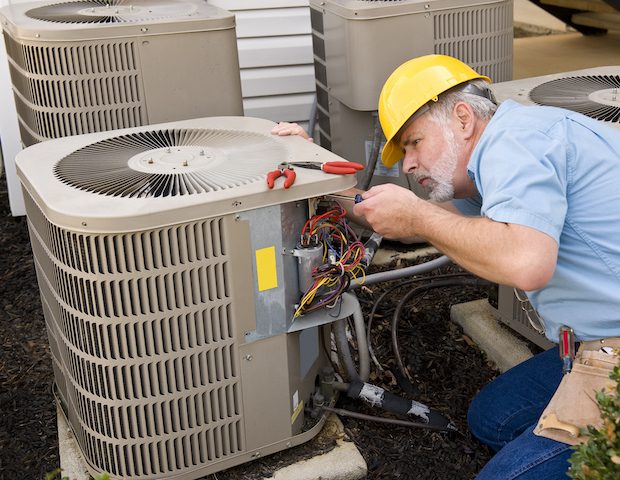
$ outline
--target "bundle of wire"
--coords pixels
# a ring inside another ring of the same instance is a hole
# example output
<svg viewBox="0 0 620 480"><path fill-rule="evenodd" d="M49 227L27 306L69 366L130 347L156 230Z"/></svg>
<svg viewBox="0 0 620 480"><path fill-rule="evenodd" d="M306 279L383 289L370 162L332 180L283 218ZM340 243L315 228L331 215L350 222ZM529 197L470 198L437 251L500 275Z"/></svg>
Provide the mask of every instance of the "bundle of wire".
<svg viewBox="0 0 620 480"><path fill-rule="evenodd" d="M316 238L323 246L323 255L322 264L312 272L313 284L302 298L294 316L296 317L324 307L330 308L336 305L338 299L348 288L352 279L366 276L361 264L365 249L363 243L359 240L355 232L351 229L346 220L346 210L339 205L338 207L321 214L314 215L305 224L301 233L302 238Z"/></svg>

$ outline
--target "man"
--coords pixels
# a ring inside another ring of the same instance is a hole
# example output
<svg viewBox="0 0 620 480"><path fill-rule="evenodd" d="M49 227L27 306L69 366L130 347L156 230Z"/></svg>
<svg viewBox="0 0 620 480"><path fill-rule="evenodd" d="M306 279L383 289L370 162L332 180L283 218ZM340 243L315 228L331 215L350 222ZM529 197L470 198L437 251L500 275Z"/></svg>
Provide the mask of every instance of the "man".
<svg viewBox="0 0 620 480"><path fill-rule="evenodd" d="M525 107L509 100L496 107L488 88L488 79L452 57L431 55L408 61L396 69L384 85L379 102L379 117L387 141L381 159L389 168L402 159L403 169L429 190L430 201L423 200L410 191L391 184L375 186L363 195L364 201L355 206L353 213L364 218L376 232L391 238L422 237L466 269L483 278L523 290L544 321L546 337L557 343L561 325L572 327L578 341L620 337L620 131L575 112L549 107ZM468 416L471 432L497 452L476 478L480 479L566 479L571 446L532 433L537 423L564 375L557 347L536 356L506 372L483 389L473 401ZM273 133L295 134L294 127L283 125Z"/></svg>

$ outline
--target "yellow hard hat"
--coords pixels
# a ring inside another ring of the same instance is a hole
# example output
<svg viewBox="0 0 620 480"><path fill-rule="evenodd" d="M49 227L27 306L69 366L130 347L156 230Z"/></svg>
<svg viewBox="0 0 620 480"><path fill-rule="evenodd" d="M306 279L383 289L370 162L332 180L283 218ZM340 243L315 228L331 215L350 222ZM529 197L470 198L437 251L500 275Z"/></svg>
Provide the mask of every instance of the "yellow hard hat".
<svg viewBox="0 0 620 480"><path fill-rule="evenodd" d="M380 94L378 108L380 122L386 139L386 143L382 152L382 161L387 167L391 167L401 159L403 155L399 146L395 144L394 137L413 114L430 101L436 102L440 94L459 84L475 79L482 79L491 82L489 78L479 74L467 65L456 58L444 55L426 55L408 61L399 66L390 76L385 83Z"/></svg>

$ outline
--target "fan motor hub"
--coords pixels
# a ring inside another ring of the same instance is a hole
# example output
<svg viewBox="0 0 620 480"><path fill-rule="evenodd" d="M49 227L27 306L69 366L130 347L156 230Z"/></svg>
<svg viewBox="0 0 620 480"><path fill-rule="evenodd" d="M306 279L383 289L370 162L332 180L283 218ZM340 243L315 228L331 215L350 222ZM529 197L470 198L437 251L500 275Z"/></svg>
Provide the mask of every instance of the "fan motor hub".
<svg viewBox="0 0 620 480"><path fill-rule="evenodd" d="M102 6L86 8L77 11L77 14L87 16L95 16L97 17L113 15L121 15L125 16L132 15L141 16L144 9L139 7L131 6L127 5L119 6L121 5L115 6L108 5L106 6Z"/></svg>
<svg viewBox="0 0 620 480"><path fill-rule="evenodd" d="M146 152L142 152L132 157L128 161L128 166L135 170L148 173L158 173L179 174L209 169L213 168L221 163L222 159L222 154L215 149L201 146L172 146L149 150Z"/></svg>
<svg viewBox="0 0 620 480"><path fill-rule="evenodd" d="M609 88L595 91L589 94L588 98L593 101L602 104L615 107L620 107L620 88Z"/></svg>

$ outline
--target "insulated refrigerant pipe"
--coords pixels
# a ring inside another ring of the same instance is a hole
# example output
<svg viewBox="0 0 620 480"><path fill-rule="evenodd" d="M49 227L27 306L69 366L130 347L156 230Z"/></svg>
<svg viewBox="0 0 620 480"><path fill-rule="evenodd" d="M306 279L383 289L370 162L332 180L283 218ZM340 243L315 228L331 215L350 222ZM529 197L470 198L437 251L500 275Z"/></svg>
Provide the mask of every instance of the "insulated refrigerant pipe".
<svg viewBox="0 0 620 480"><path fill-rule="evenodd" d="M416 265L404 268L375 273L359 279L353 279L348 290L352 290L358 288L363 285L368 286L381 282L396 280L416 275L422 274L447 265L449 265L453 262L445 255L418 265Z"/></svg>
<svg viewBox="0 0 620 480"><path fill-rule="evenodd" d="M351 381L357 380L368 381L370 373L370 360L363 315L360 303L355 294L351 293L347 293L354 301L354 309L352 315L358 347L359 365L359 374L357 371L351 353L346 335L346 318L334 322L334 333L337 347L348 375Z"/></svg>

